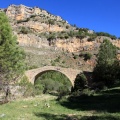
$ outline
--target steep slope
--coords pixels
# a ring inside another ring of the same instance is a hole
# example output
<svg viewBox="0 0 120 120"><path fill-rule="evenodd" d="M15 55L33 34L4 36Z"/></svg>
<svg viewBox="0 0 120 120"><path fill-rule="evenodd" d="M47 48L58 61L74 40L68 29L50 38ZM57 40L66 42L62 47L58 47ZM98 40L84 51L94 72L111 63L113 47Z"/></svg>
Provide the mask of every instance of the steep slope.
<svg viewBox="0 0 120 120"><path fill-rule="evenodd" d="M44 46L47 47L51 46L55 47L60 48L65 51L72 52L78 52L84 50L94 50L98 47L105 37L101 36L97 37L97 36L94 32L94 31L83 28L78 28L75 26L70 25L67 21L63 20L60 16L57 16L53 15L46 11L37 7L35 7L33 8L22 5L17 5L19 6L14 5L10 5L7 9L1 9L1 10L6 12L6 14L10 19L10 21L14 31L18 38L18 41L21 46L24 46L40 48ZM116 46L120 47L120 42L114 37L106 39L110 39Z"/></svg>
<svg viewBox="0 0 120 120"><path fill-rule="evenodd" d="M27 63L31 68L36 67L38 67L46 65L57 65L65 67L71 67L85 70L87 69L91 69L94 67L95 63L95 55L97 52L101 43L102 43L105 38L109 39L112 43L118 47L120 47L120 41L114 36L107 34L107 37L103 35L103 36L100 35L91 30L84 28L79 28L74 25L74 26L69 24L66 20L63 20L60 16L56 16L51 14L45 10L41 9L37 7L31 8L33 7L29 7L22 5L11 5L7 7L9 8L4 9L0 9L0 11L4 11L9 18L10 19L10 23L13 29L14 33L17 37L18 39L19 45L25 49L27 55L26 59ZM87 53L85 52L90 52L92 55L92 59L85 62L83 57L79 57L79 54L83 53Z"/></svg>

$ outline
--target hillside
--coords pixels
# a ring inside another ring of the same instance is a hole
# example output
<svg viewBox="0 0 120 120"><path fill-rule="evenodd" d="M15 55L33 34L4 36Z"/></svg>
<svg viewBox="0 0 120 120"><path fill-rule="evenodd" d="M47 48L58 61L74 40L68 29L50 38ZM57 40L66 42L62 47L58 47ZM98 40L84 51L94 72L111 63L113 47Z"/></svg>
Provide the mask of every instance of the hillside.
<svg viewBox="0 0 120 120"><path fill-rule="evenodd" d="M112 43L118 47L120 47L120 41L114 36L107 34L100 34L96 33L92 30L91 30L84 28L79 28L74 25L70 25L66 20L64 20L59 16L52 15L52 14L40 8L36 7L33 8L22 5L11 5L7 7L9 8L4 9L0 9L2 11L4 11L9 18L12 27L15 35L17 36L19 45L25 49L27 55L26 58L27 63L31 68L38 67L46 65L58 65L64 67L69 67L76 68L80 69L83 68L83 70L92 70L92 69L95 64L95 55L96 55L100 45L103 41L105 38L109 39ZM80 54L84 54L89 51L92 55L92 59L88 61L84 61L84 57L79 57Z"/></svg>

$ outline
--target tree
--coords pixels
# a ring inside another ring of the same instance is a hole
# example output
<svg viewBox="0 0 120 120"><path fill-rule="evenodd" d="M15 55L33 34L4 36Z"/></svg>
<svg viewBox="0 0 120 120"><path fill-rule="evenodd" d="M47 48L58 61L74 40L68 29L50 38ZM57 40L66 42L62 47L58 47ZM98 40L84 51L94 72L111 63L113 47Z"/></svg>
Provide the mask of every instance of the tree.
<svg viewBox="0 0 120 120"><path fill-rule="evenodd" d="M82 73L81 73L77 75L75 81L74 82L74 86L73 91L83 90L84 89L88 86L88 82L86 76Z"/></svg>
<svg viewBox="0 0 120 120"><path fill-rule="evenodd" d="M3 12L0 12L0 82L3 83L7 84L7 85L11 82L9 81L15 80L24 72L25 66L24 61L25 55L23 50L22 50L18 47L16 37L13 35L12 30L7 17Z"/></svg>
<svg viewBox="0 0 120 120"><path fill-rule="evenodd" d="M100 48L97 58L97 63L95 68L94 69L94 76L95 82L103 82L106 86L110 86L114 84L116 79L117 79L118 73L117 67L119 66L119 63L116 56L117 49L110 41L106 39L107 40L104 40L100 47Z"/></svg>

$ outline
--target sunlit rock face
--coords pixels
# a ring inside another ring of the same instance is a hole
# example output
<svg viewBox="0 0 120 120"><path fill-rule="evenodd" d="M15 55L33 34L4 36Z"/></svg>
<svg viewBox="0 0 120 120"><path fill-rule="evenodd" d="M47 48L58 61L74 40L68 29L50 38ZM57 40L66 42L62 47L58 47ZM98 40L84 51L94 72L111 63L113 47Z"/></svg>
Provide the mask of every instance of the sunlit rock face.
<svg viewBox="0 0 120 120"><path fill-rule="evenodd" d="M71 26L73 25L68 24L68 22L64 20L59 16L56 16L51 14L45 10L42 9L37 7L28 7L24 5L11 5L7 7L9 8L4 9L0 9L0 11L4 11L9 18L10 20L11 25L15 35L17 36L18 40L20 46L29 47L34 47L38 48L47 47L53 47L58 48L61 50L69 52L89 51L94 50L98 50L98 49L100 45L103 41L105 39L109 39L115 46L120 47L120 40L111 40L110 38L101 36L97 37L96 38L94 41L88 41L88 37L89 38L87 35L84 39L74 37L66 38L56 38L49 41L48 38L51 34L51 33L55 33L55 34L63 31L67 32L76 30L76 27ZM88 30L88 33L93 34L94 31L90 30ZM49 21L52 20L52 23Z"/></svg>

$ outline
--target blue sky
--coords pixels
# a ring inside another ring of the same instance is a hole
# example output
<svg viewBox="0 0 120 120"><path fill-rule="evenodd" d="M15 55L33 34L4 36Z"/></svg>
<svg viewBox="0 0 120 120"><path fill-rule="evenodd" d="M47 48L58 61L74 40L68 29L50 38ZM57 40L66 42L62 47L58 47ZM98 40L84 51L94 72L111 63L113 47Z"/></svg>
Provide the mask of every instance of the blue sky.
<svg viewBox="0 0 120 120"><path fill-rule="evenodd" d="M5 0L0 0L0 8L6 8L11 4L15 4L17 5L22 4L32 7L37 6L48 11L53 14L61 16L62 18L66 20L71 24L75 24L79 27L82 27L91 29L96 31L97 32L107 32L118 37L120 37L120 0Z"/></svg>

